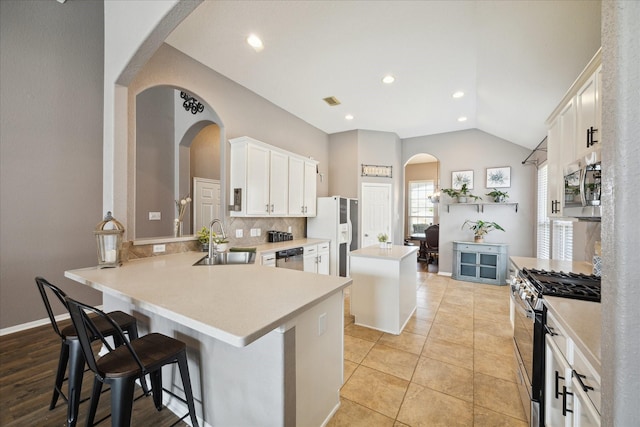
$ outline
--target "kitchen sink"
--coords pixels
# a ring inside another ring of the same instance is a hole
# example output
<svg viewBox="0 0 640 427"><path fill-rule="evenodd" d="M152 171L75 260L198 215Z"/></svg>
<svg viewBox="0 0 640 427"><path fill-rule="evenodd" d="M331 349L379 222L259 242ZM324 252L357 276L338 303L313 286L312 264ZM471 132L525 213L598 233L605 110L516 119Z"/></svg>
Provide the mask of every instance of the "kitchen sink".
<svg viewBox="0 0 640 427"><path fill-rule="evenodd" d="M256 252L221 252L215 254L215 256L211 258L207 255L197 261L194 265L220 265L243 264L254 264L255 262Z"/></svg>

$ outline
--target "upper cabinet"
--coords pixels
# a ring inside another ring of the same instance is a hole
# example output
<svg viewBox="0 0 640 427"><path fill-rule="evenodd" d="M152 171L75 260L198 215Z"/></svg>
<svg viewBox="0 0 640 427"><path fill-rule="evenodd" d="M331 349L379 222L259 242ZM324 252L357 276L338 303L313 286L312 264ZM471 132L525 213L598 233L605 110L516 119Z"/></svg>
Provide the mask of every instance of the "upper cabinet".
<svg viewBox="0 0 640 427"><path fill-rule="evenodd" d="M548 173L547 181L548 189L548 216L553 217L563 217L563 205L566 199L565 174L567 167L581 159L600 147L601 99L601 51L599 50L572 86L546 122L548 129L547 145Z"/></svg>
<svg viewBox="0 0 640 427"><path fill-rule="evenodd" d="M250 216L255 217L276 216L280 217L293 216L315 216L316 180L315 182L316 161L277 148L248 137L241 137L230 140L231 150L230 149L231 163L230 180L231 194L240 194L240 203L235 202L236 210L231 211L230 216Z"/></svg>
<svg viewBox="0 0 640 427"><path fill-rule="evenodd" d="M576 158L581 158L598 147L600 143L601 115L601 97L600 95L602 83L601 78L601 66L599 66L595 72L590 77L585 84L581 87L576 96L577 114L577 121Z"/></svg>
<svg viewBox="0 0 640 427"><path fill-rule="evenodd" d="M288 212L289 216L302 216L307 217L312 216L316 216L316 200L317 186L316 182L317 162L312 160L289 156L289 197Z"/></svg>

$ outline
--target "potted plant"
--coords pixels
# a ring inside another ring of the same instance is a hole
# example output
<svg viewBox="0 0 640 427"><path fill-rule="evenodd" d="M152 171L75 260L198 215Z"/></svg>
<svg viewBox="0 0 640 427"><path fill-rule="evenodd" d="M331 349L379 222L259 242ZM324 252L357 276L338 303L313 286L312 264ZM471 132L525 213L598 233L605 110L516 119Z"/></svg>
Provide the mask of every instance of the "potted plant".
<svg viewBox="0 0 640 427"><path fill-rule="evenodd" d="M442 191L450 197L460 203L466 203L468 198L472 198L475 201L482 198L481 197L473 195L468 188L466 183L463 183L460 189L443 189Z"/></svg>
<svg viewBox="0 0 640 427"><path fill-rule="evenodd" d="M215 246L216 250L216 252L224 252L227 250L229 241L226 239L213 233L213 242Z"/></svg>
<svg viewBox="0 0 640 427"><path fill-rule="evenodd" d="M505 231L500 225L494 222L485 221L479 220L474 221L466 220L463 224L461 228L462 229L466 226L474 232L474 242L479 243L483 242L484 235L493 230Z"/></svg>
<svg viewBox="0 0 640 427"><path fill-rule="evenodd" d="M204 252L208 252L209 242L209 229L205 226L203 226L197 233L198 241L200 242L202 251Z"/></svg>
<svg viewBox="0 0 640 427"><path fill-rule="evenodd" d="M501 203L507 201L505 200L509 198L509 196L507 192L503 192L494 188L492 192L486 193L486 195L492 197L496 203Z"/></svg>
<svg viewBox="0 0 640 427"><path fill-rule="evenodd" d="M384 248L383 249L387 248L388 235L385 233L379 233L377 237L378 240L380 245L380 248Z"/></svg>

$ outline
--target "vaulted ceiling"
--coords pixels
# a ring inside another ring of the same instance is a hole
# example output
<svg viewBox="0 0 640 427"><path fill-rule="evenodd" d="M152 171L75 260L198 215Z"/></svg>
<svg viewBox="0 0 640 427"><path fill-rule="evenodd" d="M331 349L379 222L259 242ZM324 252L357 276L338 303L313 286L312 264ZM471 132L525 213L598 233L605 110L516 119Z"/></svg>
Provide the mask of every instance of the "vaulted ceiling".
<svg viewBox="0 0 640 427"><path fill-rule="evenodd" d="M329 134L355 129L395 132L400 138L406 138L476 128L525 147L534 148L546 135L545 121L578 75L600 46L600 1L486 1L205 1L167 38L167 43L314 126ZM251 33L259 35L265 48L258 53L245 42ZM331 108L322 99L335 96L341 103ZM385 85L381 80L388 73L395 77L395 83ZM451 97L456 90L465 92L462 98ZM352 120L344 119L350 113Z"/></svg>

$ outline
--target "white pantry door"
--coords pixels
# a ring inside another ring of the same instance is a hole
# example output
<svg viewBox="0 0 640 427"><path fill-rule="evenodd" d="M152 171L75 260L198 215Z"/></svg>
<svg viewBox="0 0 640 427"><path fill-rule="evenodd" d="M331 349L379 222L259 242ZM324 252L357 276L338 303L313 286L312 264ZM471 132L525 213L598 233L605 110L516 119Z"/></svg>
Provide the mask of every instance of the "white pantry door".
<svg viewBox="0 0 640 427"><path fill-rule="evenodd" d="M194 177L193 182L194 189L193 191L194 195L193 202L194 203L193 220L194 227L192 232L195 234L204 226L208 227L211 221L216 218L222 219L220 205L220 181L216 180Z"/></svg>
<svg viewBox="0 0 640 427"><path fill-rule="evenodd" d="M377 236L381 233L386 233L392 240L391 231L391 184L363 183L361 192L362 232L362 247L378 244Z"/></svg>

